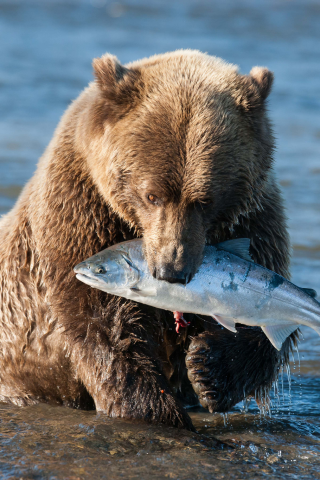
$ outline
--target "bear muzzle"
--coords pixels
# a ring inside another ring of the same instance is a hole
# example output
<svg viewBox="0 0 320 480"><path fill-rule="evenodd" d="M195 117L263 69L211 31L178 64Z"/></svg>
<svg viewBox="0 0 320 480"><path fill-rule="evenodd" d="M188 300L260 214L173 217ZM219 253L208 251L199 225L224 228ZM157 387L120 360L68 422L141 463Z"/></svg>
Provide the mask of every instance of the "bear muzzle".
<svg viewBox="0 0 320 480"><path fill-rule="evenodd" d="M166 281L170 283L175 283L188 284L192 277L192 275L189 268L187 267L180 271L175 270L172 266L168 265L163 265L157 268L154 268L153 272L153 276L157 279Z"/></svg>

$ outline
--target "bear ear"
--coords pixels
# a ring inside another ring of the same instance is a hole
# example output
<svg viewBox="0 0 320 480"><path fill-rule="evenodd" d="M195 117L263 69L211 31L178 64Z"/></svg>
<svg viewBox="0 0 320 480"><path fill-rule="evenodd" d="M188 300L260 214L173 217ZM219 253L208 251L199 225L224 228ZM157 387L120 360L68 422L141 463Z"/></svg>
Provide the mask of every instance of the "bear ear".
<svg viewBox="0 0 320 480"><path fill-rule="evenodd" d="M239 94L237 97L237 102L241 108L242 108L246 111L250 111L263 106L264 102L269 94L273 83L273 73L264 67L254 67L251 71L249 75L243 75L242 78Z"/></svg>
<svg viewBox="0 0 320 480"><path fill-rule="evenodd" d="M106 54L100 58L97 58L93 60L94 75L101 90L107 90L116 88L118 82L120 82L124 77L128 70L120 64L116 56L110 54Z"/></svg>
<svg viewBox="0 0 320 480"><path fill-rule="evenodd" d="M115 105L119 106L128 107L132 106L141 95L141 73L139 69L135 68L127 68L120 63L116 57L110 54L107 54L99 58L93 60L94 75L101 92L106 100Z"/></svg>
<svg viewBox="0 0 320 480"><path fill-rule="evenodd" d="M257 86L262 100L265 100L269 94L271 90L274 78L274 73L264 67L254 67L250 72L250 76L252 80Z"/></svg>

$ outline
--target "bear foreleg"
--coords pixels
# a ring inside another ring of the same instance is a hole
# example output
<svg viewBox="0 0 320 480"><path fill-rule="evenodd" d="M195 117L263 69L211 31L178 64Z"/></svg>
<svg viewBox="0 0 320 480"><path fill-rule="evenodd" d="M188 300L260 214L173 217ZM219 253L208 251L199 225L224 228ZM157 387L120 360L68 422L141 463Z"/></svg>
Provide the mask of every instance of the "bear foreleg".
<svg viewBox="0 0 320 480"><path fill-rule="evenodd" d="M83 326L86 330L84 334L79 333L80 326L78 325L78 339L75 343L71 356L77 377L83 383L95 402L96 409L112 417L118 417L143 420L194 430L190 417L179 402L174 396L166 379L161 370L161 363L156 354L157 346L150 341L151 335L149 329L156 329L156 321L139 312L135 311L131 304L111 300L107 306L107 314L103 313L105 318L96 316L92 322Z"/></svg>

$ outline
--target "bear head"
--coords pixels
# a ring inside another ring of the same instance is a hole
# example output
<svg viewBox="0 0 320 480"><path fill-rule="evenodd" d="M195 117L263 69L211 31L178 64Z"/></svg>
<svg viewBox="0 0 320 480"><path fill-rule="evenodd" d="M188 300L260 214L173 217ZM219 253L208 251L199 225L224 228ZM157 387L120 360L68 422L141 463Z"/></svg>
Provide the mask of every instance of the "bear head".
<svg viewBox="0 0 320 480"><path fill-rule="evenodd" d="M90 171L105 201L144 238L145 251L150 271L156 278L174 282L188 283L202 261L203 248L206 242L218 241L218 232L223 227L231 232L239 217L259 208L262 186L272 165L273 138L265 107L265 101L271 89L273 74L266 68L254 67L248 75L241 75L235 66L199 52L187 50L156 56L124 66L113 56L107 55L93 61L96 82L91 86L94 102L89 103L90 135L85 147Z"/></svg>

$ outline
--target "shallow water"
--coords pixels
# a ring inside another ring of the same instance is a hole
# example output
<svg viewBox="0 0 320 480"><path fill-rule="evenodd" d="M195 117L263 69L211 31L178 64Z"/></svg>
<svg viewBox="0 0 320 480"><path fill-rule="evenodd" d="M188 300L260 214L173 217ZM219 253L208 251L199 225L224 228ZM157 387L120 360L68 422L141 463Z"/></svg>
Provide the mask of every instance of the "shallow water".
<svg viewBox="0 0 320 480"><path fill-rule="evenodd" d="M320 411L319 407L320 379L302 377L293 379L291 400L288 394L288 385L284 381L284 399L280 398L280 406L274 408L272 417L261 416L254 405L246 412L240 412L240 404L226 419L221 415L211 415L202 409L190 413L199 434L193 434L173 428L148 425L110 418L100 414L44 405L22 408L11 407L6 405L0 405L0 464L1 478L67 478L71 479L86 478L129 478L220 479L268 478L298 478L307 479L320 478ZM221 445L215 441L214 436L225 442Z"/></svg>
<svg viewBox="0 0 320 480"><path fill-rule="evenodd" d="M320 3L315 0L241 0L208 1L130 0L121 3L102 0L0 0L0 213L4 213L12 207L20 190L35 170L37 160L46 146L63 111L91 79L91 59L109 50L124 62L178 48L196 48L238 64L243 72L248 72L255 65L266 65L275 72L275 85L270 100L270 111L277 138L276 169L286 201L294 252L292 266L293 280L299 285L320 290L320 111ZM320 478L320 367L319 339L313 331L304 328L299 350L301 363L300 370L297 353L291 367L291 395L285 374L283 392L280 381L279 398L273 397L272 418L261 415L253 399L246 414L241 403L225 418L201 410L189 412L201 436L162 427L154 427L107 418L103 415L43 405L23 409L0 404L0 478L175 478L179 479L246 478ZM235 448L217 448L214 435Z"/></svg>

